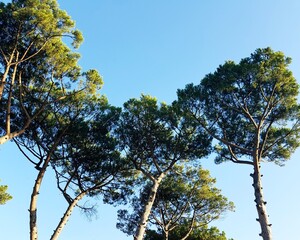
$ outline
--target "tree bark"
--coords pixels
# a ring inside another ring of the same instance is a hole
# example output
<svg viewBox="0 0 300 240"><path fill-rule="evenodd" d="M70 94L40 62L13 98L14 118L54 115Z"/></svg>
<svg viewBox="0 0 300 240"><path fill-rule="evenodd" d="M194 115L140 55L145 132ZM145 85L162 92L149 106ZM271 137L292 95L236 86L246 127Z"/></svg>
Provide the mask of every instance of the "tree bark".
<svg viewBox="0 0 300 240"><path fill-rule="evenodd" d="M260 172L260 167L259 163L255 164L254 165L254 173L252 174L251 175L253 179L253 183L255 199L258 216L257 222L258 220L259 222L261 227L261 231L263 231L259 234L263 239L264 240L272 240L271 224L269 222L269 217L267 213L266 206L267 202L264 199L262 188L262 183L261 178L262 176Z"/></svg>
<svg viewBox="0 0 300 240"><path fill-rule="evenodd" d="M75 207L80 200L85 196L87 192L83 192L77 196L68 207L64 214L59 223L54 231L53 235L51 236L50 240L57 240L62 230L65 226Z"/></svg>
<svg viewBox="0 0 300 240"><path fill-rule="evenodd" d="M161 173L159 177L157 179L153 179L153 184L151 190L149 194L148 200L144 208L144 211L142 215L134 237L134 240L143 240L143 239L146 229L150 213L156 197L157 191L162 180L165 175L164 173Z"/></svg>
<svg viewBox="0 0 300 240"><path fill-rule="evenodd" d="M165 240L169 240L169 231L167 231L169 230L165 231Z"/></svg>
<svg viewBox="0 0 300 240"><path fill-rule="evenodd" d="M57 138L50 150L43 164L41 169L40 169L35 182L31 196L30 206L29 211L29 215L30 221L29 219L30 231L30 240L36 240L38 239L37 218L37 204L38 196L44 176L45 176L46 171L51 159L51 157L53 153L57 147L62 137L67 129L66 127L62 132Z"/></svg>
<svg viewBox="0 0 300 240"><path fill-rule="evenodd" d="M30 216L30 240L37 240L38 238L37 219L37 204L38 196L43 178L46 171L46 167L43 167L41 171L39 173L36 179L31 196L30 206L29 210Z"/></svg>
<svg viewBox="0 0 300 240"><path fill-rule="evenodd" d="M7 64L6 69L5 67L5 72L3 74L0 84L0 101L2 100L4 89L6 82L7 77L10 69L11 65L10 65L13 58L13 55L15 54L12 54L8 63Z"/></svg>

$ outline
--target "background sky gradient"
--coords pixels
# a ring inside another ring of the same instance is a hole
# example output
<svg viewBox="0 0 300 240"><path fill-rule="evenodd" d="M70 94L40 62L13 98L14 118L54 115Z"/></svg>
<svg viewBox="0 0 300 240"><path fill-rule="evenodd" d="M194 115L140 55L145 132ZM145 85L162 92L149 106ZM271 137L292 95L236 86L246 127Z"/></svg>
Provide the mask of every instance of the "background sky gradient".
<svg viewBox="0 0 300 240"><path fill-rule="evenodd" d="M142 93L154 96L160 101L169 103L176 99L176 90L191 82L198 83L207 74L214 71L221 64L230 59L238 62L242 58L247 57L258 48L270 47L274 50L283 52L294 60L290 66L296 78L300 80L300 0L256 0L248 1L228 0L224 1L210 0L168 0L84 0L59 0L60 6L68 12L76 22L78 27L83 33L85 40L79 51L82 56L80 64L84 70L95 68L102 74L105 84L102 91L108 98L111 104L120 106L131 97L139 98ZM235 203L236 211L228 214L222 219L211 224L225 231L227 236L239 240L259 240L260 228L258 224L251 179L249 175L252 171L251 167L229 163L215 165L212 158L200 160L204 168L210 170L212 176L217 178L217 185L225 196ZM300 151L297 151L283 168L270 163L262 165L264 192L268 211L273 228L274 239L279 240L299 239L300 194L299 181L300 160ZM1 184L7 184L14 198L4 206L0 206L0 221L1 239L21 240L29 238L29 217L28 208L36 171L30 163L25 160L12 143L0 145L0 172ZM89 220L76 209L61 236L60 240L123 240L132 239L116 229L116 208L103 205L98 201L98 216ZM41 190L38 205L38 226L41 240L49 239L66 206L63 198L55 188L55 179L53 173L49 170Z"/></svg>

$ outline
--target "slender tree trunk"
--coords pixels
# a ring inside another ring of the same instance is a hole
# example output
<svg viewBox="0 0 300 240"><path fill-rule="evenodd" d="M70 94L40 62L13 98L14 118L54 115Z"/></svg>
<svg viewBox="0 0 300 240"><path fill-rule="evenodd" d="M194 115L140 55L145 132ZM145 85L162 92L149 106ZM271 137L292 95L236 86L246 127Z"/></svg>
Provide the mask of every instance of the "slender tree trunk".
<svg viewBox="0 0 300 240"><path fill-rule="evenodd" d="M10 69L10 65L9 64L6 68L4 73L0 82L0 101L2 101L2 100L4 89L6 82L7 77ZM10 138L9 133L4 134L6 135L0 137L0 145L5 143L6 142L10 140ZM12 60L12 56L11 59L9 60Z"/></svg>
<svg viewBox="0 0 300 240"><path fill-rule="evenodd" d="M266 203L264 199L262 188L262 183L261 178L262 176L260 172L260 166L258 162L254 165L254 173L252 174L251 175L253 179L253 183L254 191L256 206L258 214L258 218L257 221L259 221L261 227L261 231L263 231L259 234L263 239L264 240L272 240L271 225L269 222L269 217L267 213L266 207Z"/></svg>
<svg viewBox="0 0 300 240"><path fill-rule="evenodd" d="M134 240L143 240L143 239L146 229L150 213L151 213L151 210L156 197L157 191L162 180L165 175L163 172L157 179L153 180L153 184L151 190L149 194L148 200L144 208L144 211L140 219L139 225L138 225L135 236L134 235Z"/></svg>
<svg viewBox="0 0 300 240"><path fill-rule="evenodd" d="M14 67L12 75L6 105L6 134L0 137L0 145L3 144L24 132L25 128L21 130L11 133L11 103L13 96L13 89L17 72L18 65L17 62L14 66ZM9 71L11 68L11 62L14 56L14 52L11 56L11 57L4 73L2 79L0 83L0 101L2 100L4 89L8 75ZM18 51L16 54L16 61L18 61L19 55ZM26 125L25 123L26 129L29 124L26 123Z"/></svg>
<svg viewBox="0 0 300 240"><path fill-rule="evenodd" d="M167 231L169 230L165 231L165 240L169 240L169 231Z"/></svg>
<svg viewBox="0 0 300 240"><path fill-rule="evenodd" d="M62 230L65 226L75 207L80 200L85 196L87 192L83 192L77 196L68 207L64 214L59 223L54 231L53 235L51 236L50 240L57 240Z"/></svg>
<svg viewBox="0 0 300 240"><path fill-rule="evenodd" d="M2 100L4 89L6 83L6 79L7 79L10 68L11 67L10 64L7 64L5 71L0 82L0 101ZM12 56L10 60L11 62L12 58Z"/></svg>
<svg viewBox="0 0 300 240"><path fill-rule="evenodd" d="M11 54L10 55L9 59L7 58L6 57L4 53L1 48L1 53L2 53L4 60L5 58L6 64L5 70L2 77L2 78L0 82L0 101L2 100L4 89L9 72L10 69L12 65L13 60L15 56L15 52L17 51L16 45L15 47Z"/></svg>
<svg viewBox="0 0 300 240"><path fill-rule="evenodd" d="M65 128L62 132L57 138L47 156L43 164L41 169L40 169L35 182L31 196L31 198L29 211L30 239L31 240L36 240L38 239L37 218L37 203L39 192L41 187L42 181L44 177L52 155L54 151L59 143L63 135L67 128Z"/></svg>
<svg viewBox="0 0 300 240"><path fill-rule="evenodd" d="M15 64L13 72L11 79L11 81L9 89L8 97L6 105L7 105L6 108L6 134L9 135L11 134L11 108L13 96L13 89L15 84L15 80L17 71L18 64ZM17 54L17 59L18 57L18 52Z"/></svg>
<svg viewBox="0 0 300 240"><path fill-rule="evenodd" d="M31 196L30 206L29 210L30 216L30 240L37 240L38 238L37 219L37 204L38 196L40 189L42 181L46 171L46 167L44 167L40 170L35 182Z"/></svg>

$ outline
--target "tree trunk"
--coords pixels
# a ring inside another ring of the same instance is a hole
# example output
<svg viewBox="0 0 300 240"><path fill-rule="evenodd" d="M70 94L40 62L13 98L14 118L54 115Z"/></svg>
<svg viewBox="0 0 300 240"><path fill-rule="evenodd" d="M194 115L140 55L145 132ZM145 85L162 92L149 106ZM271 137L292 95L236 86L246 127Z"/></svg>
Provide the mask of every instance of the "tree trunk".
<svg viewBox="0 0 300 240"><path fill-rule="evenodd" d="M59 143L63 135L67 128L65 128L62 132L57 138L47 156L45 160L41 169L40 169L35 182L31 196L30 206L29 210L30 216L29 215L30 221L29 219L30 225L30 240L36 240L38 239L37 220L37 205L38 195L41 187L42 181L44 177L52 155L54 151Z"/></svg>
<svg viewBox="0 0 300 240"><path fill-rule="evenodd" d="M269 222L269 217L267 213L266 206L267 202L264 201L262 184L261 178L262 176L260 172L260 167L259 163L255 164L254 165L254 173L252 174L251 175L253 179L253 183L254 191L256 206L258 214L258 218L257 221L259 221L261 227L261 231L263 231L259 234L263 239L264 240L272 240L271 225Z"/></svg>
<svg viewBox="0 0 300 240"><path fill-rule="evenodd" d="M87 192L83 192L77 196L68 207L64 214L59 223L54 231L53 235L51 236L50 240L57 240L62 230L65 226L75 207L80 200L85 196Z"/></svg>
<svg viewBox="0 0 300 240"><path fill-rule="evenodd" d="M169 231L167 231L169 230L165 231L165 240L169 240Z"/></svg>
<svg viewBox="0 0 300 240"><path fill-rule="evenodd" d="M37 220L37 204L38 196L43 178L46 170L46 168L43 168L39 173L36 179L31 196L30 206L29 210L30 216L30 240L36 240L38 239Z"/></svg>
<svg viewBox="0 0 300 240"><path fill-rule="evenodd" d="M5 71L2 77L0 84L0 101L2 100L4 89L6 82L7 77L10 69L10 63L8 63L5 69ZM10 61L12 61L12 57L14 56L11 56Z"/></svg>
<svg viewBox="0 0 300 240"><path fill-rule="evenodd" d="M151 213L151 210L156 197L157 191L162 180L164 176L164 173L161 173L159 177L157 179L153 180L153 184L151 190L149 194L148 200L144 208L144 211L140 219L139 225L138 225L135 236L134 235L134 240L143 240L143 239L146 229L150 213Z"/></svg>

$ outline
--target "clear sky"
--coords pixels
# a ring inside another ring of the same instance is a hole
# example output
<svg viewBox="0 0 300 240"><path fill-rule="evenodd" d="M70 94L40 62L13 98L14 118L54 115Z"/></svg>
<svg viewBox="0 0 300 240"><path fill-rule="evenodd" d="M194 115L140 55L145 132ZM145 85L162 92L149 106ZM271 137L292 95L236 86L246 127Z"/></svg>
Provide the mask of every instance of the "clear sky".
<svg viewBox="0 0 300 240"><path fill-rule="evenodd" d="M258 48L269 47L277 51L282 51L294 60L290 67L296 78L300 80L300 0L253 0L249 1L227 0L201 0L84 0L59 0L59 4L76 20L77 26L84 34L85 41L79 51L82 56L80 63L83 69L95 68L99 70L104 79L105 84L102 93L107 96L111 104L119 106L130 98L139 97L141 93L149 94L169 103L176 98L176 90L191 82L198 83L207 73L212 72L221 64L230 59L236 61L248 56ZM300 195L299 180L300 160L300 151L297 151L283 168L269 163L262 166L264 191L275 240L293 240L299 238ZM222 220L212 223L236 240L259 240L260 229L258 224L251 179L249 175L252 171L251 167L226 163L216 166L211 159L204 159L201 164L210 171L212 176L217 178L217 185L228 198L236 204L236 212L228 213ZM18 152L11 142L0 147L0 173L1 183L9 185L9 191L15 199L0 208L0 239L22 240L29 238L28 207L36 171ZM116 208L101 205L98 201L98 216L90 221L76 209L61 236L60 240L124 240L131 239L115 228L116 220ZM53 173L49 171L41 191L38 209L38 224L41 240L48 239L60 218L66 205L61 195L56 191Z"/></svg>

